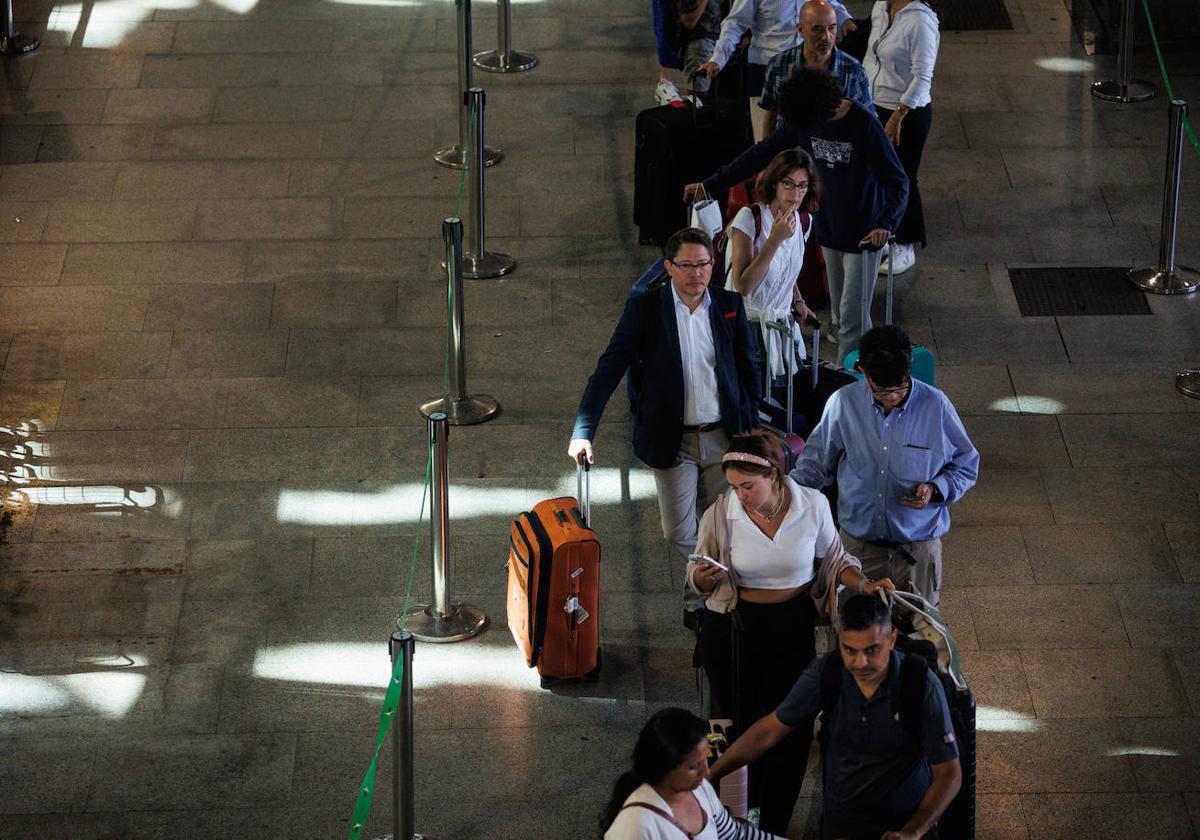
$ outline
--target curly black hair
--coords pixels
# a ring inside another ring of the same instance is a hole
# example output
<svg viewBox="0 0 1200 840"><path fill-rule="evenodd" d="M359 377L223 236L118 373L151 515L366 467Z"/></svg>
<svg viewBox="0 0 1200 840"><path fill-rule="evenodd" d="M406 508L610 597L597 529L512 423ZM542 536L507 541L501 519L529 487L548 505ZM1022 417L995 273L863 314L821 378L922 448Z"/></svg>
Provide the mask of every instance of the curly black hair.
<svg viewBox="0 0 1200 840"><path fill-rule="evenodd" d="M840 83L829 73L818 68L801 65L781 84L778 97L780 114L786 123L795 128L807 128L831 119L845 97Z"/></svg>

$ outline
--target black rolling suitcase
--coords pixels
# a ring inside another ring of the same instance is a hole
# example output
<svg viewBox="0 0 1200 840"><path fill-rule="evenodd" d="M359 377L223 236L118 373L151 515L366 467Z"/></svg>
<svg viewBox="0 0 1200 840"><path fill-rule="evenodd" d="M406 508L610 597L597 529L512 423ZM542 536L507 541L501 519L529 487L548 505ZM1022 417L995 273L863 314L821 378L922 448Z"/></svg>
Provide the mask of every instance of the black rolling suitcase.
<svg viewBox="0 0 1200 840"><path fill-rule="evenodd" d="M793 386L789 395L787 387L770 388L770 398L762 402L759 416L766 424L779 429L786 428L789 433L794 431L806 439L819 421L829 399L836 390L857 380L853 375L828 362L823 362L819 360L821 326L819 320L811 316L806 323L812 330L812 347L809 360L792 377ZM786 407L791 405L792 417L789 425ZM783 325L768 323L769 327L784 330ZM790 327L786 332L790 337Z"/></svg>
<svg viewBox="0 0 1200 840"><path fill-rule="evenodd" d="M687 225L687 208L682 198L684 185L703 180L749 147L753 141L749 126L736 102L713 99L697 108L689 102L652 108L639 113L636 119L634 206L634 222L639 226L641 242L663 245L669 236Z"/></svg>
<svg viewBox="0 0 1200 840"><path fill-rule="evenodd" d="M937 610L920 597L908 592L893 593L893 622L898 630L896 648L907 655L919 655L939 678L946 696L957 743L962 776L961 789L938 821L938 837L944 840L974 840L976 820L976 703L961 671L956 643Z"/></svg>

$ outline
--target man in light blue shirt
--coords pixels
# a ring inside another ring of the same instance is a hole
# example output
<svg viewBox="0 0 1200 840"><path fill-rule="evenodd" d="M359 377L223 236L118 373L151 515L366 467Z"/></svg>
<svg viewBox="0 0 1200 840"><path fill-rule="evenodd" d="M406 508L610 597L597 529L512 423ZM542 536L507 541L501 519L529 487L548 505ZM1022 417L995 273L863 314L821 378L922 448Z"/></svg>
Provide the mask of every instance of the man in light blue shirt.
<svg viewBox="0 0 1200 840"><path fill-rule="evenodd" d="M838 515L844 547L862 561L863 573L872 578L890 577L898 586L905 584L935 605L939 604L942 572L941 540L950 525L949 506L959 500L977 481L979 457L949 399L937 389L910 377L912 342L898 326L872 328L862 337L858 367L865 378L833 393L790 476L800 484L818 489L838 480Z"/></svg>

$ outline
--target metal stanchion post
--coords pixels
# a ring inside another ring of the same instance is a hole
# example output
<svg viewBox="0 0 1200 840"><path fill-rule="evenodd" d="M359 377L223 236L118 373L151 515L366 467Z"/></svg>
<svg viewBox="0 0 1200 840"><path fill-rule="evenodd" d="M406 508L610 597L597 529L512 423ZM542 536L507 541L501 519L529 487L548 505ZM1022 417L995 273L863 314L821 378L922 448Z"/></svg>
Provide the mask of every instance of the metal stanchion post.
<svg viewBox="0 0 1200 840"><path fill-rule="evenodd" d="M456 0L457 18L457 61L458 81L457 96L461 98L459 102L459 130L457 143L438 150L435 154L435 161L442 166L459 169L466 168L471 152L468 148L468 129L470 124L469 101L466 92L473 87L471 32L471 0ZM484 165L491 166L502 160L503 154L500 149L488 147L484 150Z"/></svg>
<svg viewBox="0 0 1200 840"><path fill-rule="evenodd" d="M1177 229L1184 144L1184 121L1187 111L1187 103L1182 100L1172 100L1170 107L1170 115L1167 160L1161 221L1158 263L1151 267L1130 270L1129 279L1134 285L1147 292L1169 295L1194 293L1200 286L1200 273L1193 269L1176 264Z"/></svg>
<svg viewBox="0 0 1200 840"><path fill-rule="evenodd" d="M447 353L449 369L449 392L443 397L427 401L420 406L420 413L427 418L436 413L445 414L450 425L470 425L484 422L498 415L500 406L497 400L487 395L468 395L466 380L464 313L462 270L462 221L452 216L443 221L443 233L449 297L449 318L447 326Z"/></svg>
<svg viewBox="0 0 1200 840"><path fill-rule="evenodd" d="M1200 367L1196 368L1185 369L1176 375L1176 387L1179 392L1185 396L1195 399L1200 399Z"/></svg>
<svg viewBox="0 0 1200 840"><path fill-rule="evenodd" d="M472 279L494 278L502 276L513 270L516 264L512 257L498 252L487 252L485 246L485 201L484 188L485 173L481 161L484 153L485 95L483 89L475 87L468 91L469 99L473 101L473 111L475 118L470 170L470 210L467 248L463 258L463 275Z"/></svg>
<svg viewBox="0 0 1200 840"><path fill-rule="evenodd" d="M402 627L419 640L429 642L451 642L472 638L486 626L487 616L482 610L467 604L450 604L447 589L447 569L449 536L448 515L448 422L445 414L438 412L430 415L428 419L430 442L433 449L431 508L433 603L429 605L418 605L412 613L402 619Z"/></svg>
<svg viewBox="0 0 1200 840"><path fill-rule="evenodd" d="M497 29L498 45L497 49L478 53L474 58L474 65L487 72L510 73L528 71L539 63L535 54L512 50L511 42L511 0L497 0Z"/></svg>
<svg viewBox="0 0 1200 840"><path fill-rule="evenodd" d="M3 19L0 23L0 54L9 55L15 55L27 53L37 49L40 45L40 41L35 37L21 34L15 30L15 21L12 0L2 0L2 7Z"/></svg>
<svg viewBox="0 0 1200 840"><path fill-rule="evenodd" d="M1091 89L1092 96L1102 100L1125 103L1142 102L1155 96L1156 91L1153 85L1145 81L1132 79L1134 20L1134 4L1137 0L1123 0L1120 39L1117 63L1118 67L1118 79L1093 82Z"/></svg>

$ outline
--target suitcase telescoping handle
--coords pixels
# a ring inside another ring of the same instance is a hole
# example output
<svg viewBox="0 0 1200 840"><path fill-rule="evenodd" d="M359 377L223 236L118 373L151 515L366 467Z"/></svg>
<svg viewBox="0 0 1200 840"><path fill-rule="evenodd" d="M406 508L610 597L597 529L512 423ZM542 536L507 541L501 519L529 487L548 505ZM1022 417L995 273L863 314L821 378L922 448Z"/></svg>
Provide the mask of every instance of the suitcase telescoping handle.
<svg viewBox="0 0 1200 840"><path fill-rule="evenodd" d="M810 328L812 332L812 348L810 356L810 379L811 393L816 393L819 376L819 364L820 342L821 323L815 316L810 314L806 319L806 323Z"/></svg>
<svg viewBox="0 0 1200 840"><path fill-rule="evenodd" d="M584 526L590 528L590 465L585 454L577 462L577 499L580 505Z"/></svg>
<svg viewBox="0 0 1200 840"><path fill-rule="evenodd" d="M871 297L873 286L869 262L865 257L865 253L879 249L871 247L865 238L860 244L865 248L862 263L863 267L861 311L860 328L865 332L869 316ZM888 253L887 260L886 285L887 290L886 297L885 325L890 325L892 321L894 251L896 241L894 236L890 236L887 242Z"/></svg>

